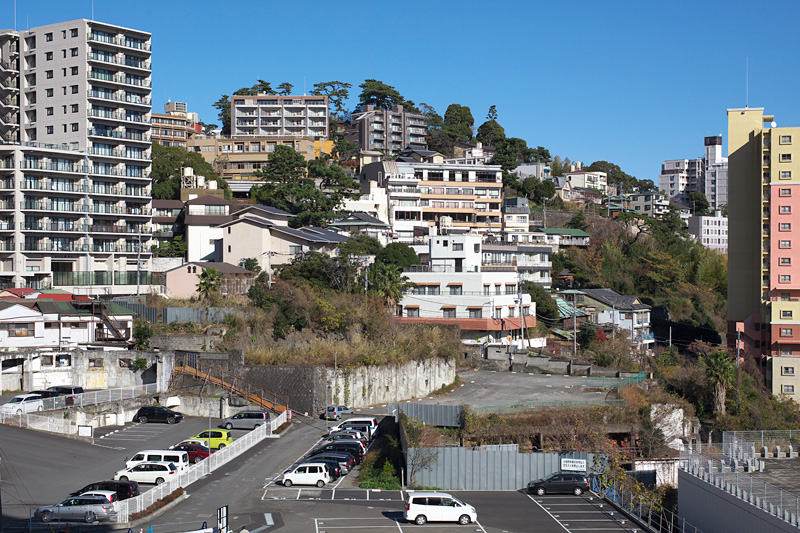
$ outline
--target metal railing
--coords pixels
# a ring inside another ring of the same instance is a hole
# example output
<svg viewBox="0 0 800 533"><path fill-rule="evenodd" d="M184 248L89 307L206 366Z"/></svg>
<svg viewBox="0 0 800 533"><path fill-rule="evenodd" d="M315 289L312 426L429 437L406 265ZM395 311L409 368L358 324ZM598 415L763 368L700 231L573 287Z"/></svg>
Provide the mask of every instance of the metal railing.
<svg viewBox="0 0 800 533"><path fill-rule="evenodd" d="M793 494L748 473L742 472L735 468L737 461L730 459L721 460L698 452L683 452L681 456L681 469L690 474L770 514L795 526L800 526L800 496Z"/></svg>
<svg viewBox="0 0 800 533"><path fill-rule="evenodd" d="M617 377L586 377L584 385L585 387L608 388L618 388L638 383L647 379L647 371L642 371L632 376L616 378Z"/></svg>
<svg viewBox="0 0 800 533"><path fill-rule="evenodd" d="M591 477L591 484L592 490L650 530L659 533L703 533L699 529L665 508L658 502L646 497L626 484L615 480L607 480L603 475Z"/></svg>
<svg viewBox="0 0 800 533"><path fill-rule="evenodd" d="M265 439L272 431L265 425L257 427L232 443L231 445L219 450L206 459L188 468L182 473L146 492L136 497L120 501L117 512L117 523L126 523L134 513L143 511L158 501L171 494L179 488L184 488L229 462Z"/></svg>
<svg viewBox="0 0 800 533"><path fill-rule="evenodd" d="M765 448L767 457L778 450L787 451L791 448L793 452L800 449L800 430L774 430L772 431L735 431L723 433L722 452L730 459L734 459L740 462L746 462L751 465L755 463L756 458L761 456Z"/></svg>

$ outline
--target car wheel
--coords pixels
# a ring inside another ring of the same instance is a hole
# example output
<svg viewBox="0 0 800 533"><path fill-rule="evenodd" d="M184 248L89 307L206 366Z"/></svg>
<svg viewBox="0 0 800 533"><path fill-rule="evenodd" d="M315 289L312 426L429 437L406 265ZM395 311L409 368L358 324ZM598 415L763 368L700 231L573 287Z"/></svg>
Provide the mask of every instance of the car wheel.
<svg viewBox="0 0 800 533"><path fill-rule="evenodd" d="M149 421L148 420L146 416L140 416L139 419L139 423L144 424L145 424Z"/></svg>
<svg viewBox="0 0 800 533"><path fill-rule="evenodd" d="M283 485L286 487L291 487L292 485L292 481L289 479L287 479L283 481Z"/></svg>
<svg viewBox="0 0 800 533"><path fill-rule="evenodd" d="M576 496L580 496L583 492L583 489L579 487L575 487L577 488L574 488L573 492Z"/></svg>
<svg viewBox="0 0 800 533"><path fill-rule="evenodd" d="M41 515L41 521L46 523L51 521L52 519L52 513L49 511L44 511Z"/></svg>
<svg viewBox="0 0 800 533"><path fill-rule="evenodd" d="M37 409L37 411L43 411L43 406L38 406Z"/></svg>
<svg viewBox="0 0 800 533"><path fill-rule="evenodd" d="M126 476L120 476L119 480L122 481L127 481L130 479Z"/></svg>
<svg viewBox="0 0 800 533"><path fill-rule="evenodd" d="M22 410L21 409L17 409L16 413L19 417L22 413Z"/></svg>
<svg viewBox="0 0 800 533"><path fill-rule="evenodd" d="M464 514L459 517L458 523L462 525L466 525L470 523L471 521L470 517L468 515Z"/></svg>
<svg viewBox="0 0 800 533"><path fill-rule="evenodd" d="M535 493L539 496L541 496L545 495L546 492L544 488L543 487L539 487L535 489Z"/></svg>
<svg viewBox="0 0 800 533"><path fill-rule="evenodd" d="M255 424L253 428L254 429L255 429L261 426L261 424Z"/></svg>
<svg viewBox="0 0 800 533"><path fill-rule="evenodd" d="M160 477L158 477L157 479L156 477L155 483L156 485L160 485L160 484L164 483L164 479Z"/></svg>
<svg viewBox="0 0 800 533"><path fill-rule="evenodd" d="M232 423L227 423L226 422L225 427L227 430L231 430L233 427Z"/></svg>
<svg viewBox="0 0 800 533"><path fill-rule="evenodd" d="M169 424L174 424L175 422L175 418L173 417L169 417L166 419L166 423Z"/></svg>
<svg viewBox="0 0 800 533"><path fill-rule="evenodd" d="M418 525L424 525L427 521L427 519L425 515L419 515L415 518L414 522Z"/></svg>
<svg viewBox="0 0 800 533"><path fill-rule="evenodd" d="M85 518L86 523L90 524L95 522L96 521L96 517L94 512L88 511Z"/></svg>
<svg viewBox="0 0 800 533"><path fill-rule="evenodd" d="M226 447L227 446L223 443L220 443L218 447L219 450L220 448L220 450Z"/></svg>
<svg viewBox="0 0 800 533"><path fill-rule="evenodd" d="M325 483L323 480L318 480L316 484L316 486L320 488L324 487Z"/></svg>

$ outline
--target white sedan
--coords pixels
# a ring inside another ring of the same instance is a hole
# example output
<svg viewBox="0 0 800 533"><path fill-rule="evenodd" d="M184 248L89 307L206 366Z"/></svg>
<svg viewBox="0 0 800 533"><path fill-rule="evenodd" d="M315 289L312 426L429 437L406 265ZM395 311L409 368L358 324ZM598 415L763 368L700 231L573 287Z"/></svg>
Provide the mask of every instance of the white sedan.
<svg viewBox="0 0 800 533"><path fill-rule="evenodd" d="M43 405L42 396L38 394L22 394L16 396L8 403L3 405L0 409L4 414L8 414L19 415L43 410Z"/></svg>
<svg viewBox="0 0 800 533"><path fill-rule="evenodd" d="M141 483L160 484L168 480L172 476L177 475L177 468L173 463L159 462L145 462L132 467L121 470L115 473L113 480L129 481L129 480Z"/></svg>

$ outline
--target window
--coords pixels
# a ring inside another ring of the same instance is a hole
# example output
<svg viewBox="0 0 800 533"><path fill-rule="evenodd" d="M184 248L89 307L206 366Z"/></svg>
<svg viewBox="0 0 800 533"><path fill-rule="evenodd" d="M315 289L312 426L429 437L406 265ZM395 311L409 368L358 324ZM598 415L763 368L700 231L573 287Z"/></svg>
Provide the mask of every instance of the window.
<svg viewBox="0 0 800 533"><path fill-rule="evenodd" d="M412 317L417 318L420 316L420 312L419 308L407 308L407 317Z"/></svg>
<svg viewBox="0 0 800 533"><path fill-rule="evenodd" d="M784 319L792 318L793 314L792 310L781 310L781 318Z"/></svg>
<svg viewBox="0 0 800 533"><path fill-rule="evenodd" d="M53 52L46 52L45 55L46 61L52 61L53 59Z"/></svg>
<svg viewBox="0 0 800 533"><path fill-rule="evenodd" d="M78 37L78 29L76 28L74 28L70 30L70 34L72 38ZM77 49L78 48L74 49L77 50ZM76 53L75 55L77 55Z"/></svg>
<svg viewBox="0 0 800 533"><path fill-rule="evenodd" d="M46 33L45 36L46 42L50 42L53 41L53 34L51 31L50 33Z"/></svg>
<svg viewBox="0 0 800 533"><path fill-rule="evenodd" d="M791 275L786 275L784 274L779 276L781 277L779 278L781 283L787 283L791 282Z"/></svg>
<svg viewBox="0 0 800 533"><path fill-rule="evenodd" d="M481 308L477 308L475 309L469 309L469 318L478 319L482 318L482 310Z"/></svg>
<svg viewBox="0 0 800 533"><path fill-rule="evenodd" d="M67 71L66 67L63 67L62 70L62 77L66 77L67 73Z"/></svg>
<svg viewBox="0 0 800 533"><path fill-rule="evenodd" d="M456 308L454 307L450 307L452 308L442 309L442 318L455 318L456 316Z"/></svg>
<svg viewBox="0 0 800 533"><path fill-rule="evenodd" d="M460 285L451 285L449 286L450 290L450 295L462 295L462 286Z"/></svg>
<svg viewBox="0 0 800 533"><path fill-rule="evenodd" d="M77 57L78 55L78 49L77 47L75 48L71 48L70 51L70 55L73 57Z"/></svg>
<svg viewBox="0 0 800 533"><path fill-rule="evenodd" d="M53 70L47 70L46 73L46 78L48 79L52 79L53 77Z"/></svg>
<svg viewBox="0 0 800 533"><path fill-rule="evenodd" d="M780 191L779 195L782 197L787 197L791 196L791 189L785 188L784 189L780 189Z"/></svg>
<svg viewBox="0 0 800 533"><path fill-rule="evenodd" d="M62 125L63 127L63 132L66 133L67 131L67 125L66 123Z"/></svg>
<svg viewBox="0 0 800 533"><path fill-rule="evenodd" d="M787 257L781 257L780 260L780 265L791 265L791 258Z"/></svg>
<svg viewBox="0 0 800 533"><path fill-rule="evenodd" d="M79 105L77 104L73 104L72 103L71 108L72 113L77 113L79 109Z"/></svg>
<svg viewBox="0 0 800 533"><path fill-rule="evenodd" d="M790 231L791 229L791 223L780 223L780 231Z"/></svg>
<svg viewBox="0 0 800 533"><path fill-rule="evenodd" d="M453 246L453 251L463 251L463 243L454 243Z"/></svg>
<svg viewBox="0 0 800 533"><path fill-rule="evenodd" d="M783 205L781 206L780 207L780 213L787 214L792 213L791 206L786 205Z"/></svg>
<svg viewBox="0 0 800 533"><path fill-rule="evenodd" d="M790 356L792 355L792 351L791 347L787 346L781 346L780 351L780 355L785 356Z"/></svg>
<svg viewBox="0 0 800 533"><path fill-rule="evenodd" d="M787 240L781 240L779 244L780 248L791 248L791 241Z"/></svg>
<svg viewBox="0 0 800 533"><path fill-rule="evenodd" d="M783 385L782 389L784 394L794 394L794 385Z"/></svg>
<svg viewBox="0 0 800 533"><path fill-rule="evenodd" d="M781 154L780 155L780 161L783 162L791 162L792 160L791 153L783 153Z"/></svg>
<svg viewBox="0 0 800 533"><path fill-rule="evenodd" d="M62 49L62 58L66 58L66 51L67 53L66 49Z"/></svg>
<svg viewBox="0 0 800 533"><path fill-rule="evenodd" d="M54 108L52 107L46 107L46 115L48 116L52 116L54 113Z"/></svg>
<svg viewBox="0 0 800 533"><path fill-rule="evenodd" d="M791 179L791 171L781 171L780 174L780 179Z"/></svg>
<svg viewBox="0 0 800 533"><path fill-rule="evenodd" d="M47 135L52 135L53 133L53 126L47 126L45 129L45 133L49 134Z"/></svg>
<svg viewBox="0 0 800 533"><path fill-rule="evenodd" d="M78 66L74 66L72 67L71 68L71 75L78 75L79 71L79 70Z"/></svg>
<svg viewBox="0 0 800 533"><path fill-rule="evenodd" d="M72 94L76 94L79 92L78 89L79 86L77 85L73 85L72 84L71 89Z"/></svg>
<svg viewBox="0 0 800 533"><path fill-rule="evenodd" d="M289 249L289 253L293 255L294 255L302 253L302 246L290 246Z"/></svg>
<svg viewBox="0 0 800 533"><path fill-rule="evenodd" d="M791 336L792 336L792 328L781 328L780 331L780 336L784 337Z"/></svg>
<svg viewBox="0 0 800 533"><path fill-rule="evenodd" d="M53 90L52 88L48 88L47 90L46 88L46 97L53 97Z"/></svg>
<svg viewBox="0 0 800 533"><path fill-rule="evenodd" d="M78 132L79 130L79 123L72 123L71 126L71 131L74 132Z"/></svg>

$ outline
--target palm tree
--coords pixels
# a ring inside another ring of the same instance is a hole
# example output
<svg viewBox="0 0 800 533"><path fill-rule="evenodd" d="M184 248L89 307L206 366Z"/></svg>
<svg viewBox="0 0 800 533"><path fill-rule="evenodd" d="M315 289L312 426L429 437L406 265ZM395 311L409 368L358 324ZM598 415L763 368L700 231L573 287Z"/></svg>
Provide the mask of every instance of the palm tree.
<svg viewBox="0 0 800 533"><path fill-rule="evenodd" d="M411 284L408 279L397 266L377 262L369 266L369 277L370 291L376 294L382 298L388 309L392 309L397 302L402 298L404 292Z"/></svg>
<svg viewBox="0 0 800 533"><path fill-rule="evenodd" d="M724 351L717 351L701 359L701 364L704 368L708 382L713 386L714 408L715 413L723 415L726 414L725 404L727 389L733 384L735 375L735 368L728 353Z"/></svg>
<svg viewBox="0 0 800 533"><path fill-rule="evenodd" d="M201 298L204 299L208 298L211 294L219 290L221 283L221 274L216 268L205 268L198 277L197 290Z"/></svg>

